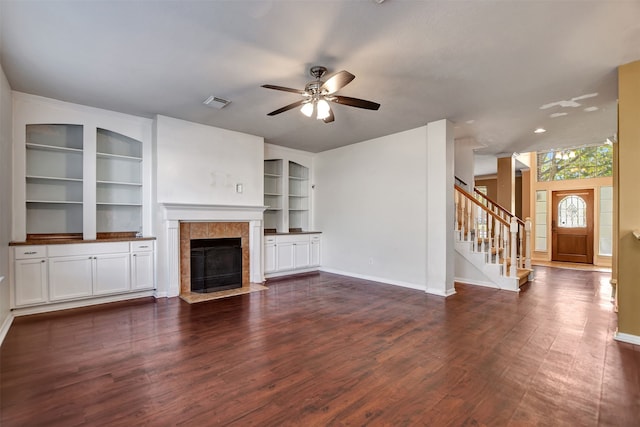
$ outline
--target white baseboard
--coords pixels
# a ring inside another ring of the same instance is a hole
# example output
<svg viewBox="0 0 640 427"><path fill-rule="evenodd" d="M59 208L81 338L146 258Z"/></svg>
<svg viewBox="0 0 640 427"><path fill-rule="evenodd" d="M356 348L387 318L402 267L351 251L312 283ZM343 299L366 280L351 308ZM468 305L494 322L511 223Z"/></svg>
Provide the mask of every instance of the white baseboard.
<svg viewBox="0 0 640 427"><path fill-rule="evenodd" d="M0 328L0 346L1 346L8 332L14 318L13 314L12 313L8 313L8 314L4 320L1 327Z"/></svg>
<svg viewBox="0 0 640 427"><path fill-rule="evenodd" d="M265 279L280 277L306 273L313 272L317 272L319 269L319 267L312 267L308 268L294 270L290 270L278 272L268 273L265 274Z"/></svg>
<svg viewBox="0 0 640 427"><path fill-rule="evenodd" d="M469 284L479 286L487 287L497 289L501 289L495 283L482 281L474 280L469 279L465 278L454 277L454 281L457 282L464 284Z"/></svg>
<svg viewBox="0 0 640 427"><path fill-rule="evenodd" d="M614 339L618 341L636 345L640 345L640 336L633 335L631 334L621 333L616 331L614 334Z"/></svg>
<svg viewBox="0 0 640 427"><path fill-rule="evenodd" d="M397 281L379 277L359 274L329 268L321 267L320 271L361 279L376 282L398 286L422 291L426 291L424 285L420 285L401 281Z"/></svg>
<svg viewBox="0 0 640 427"><path fill-rule="evenodd" d="M84 307L112 302L116 302L151 296L154 297L154 291L151 290L137 292L124 294L106 296L97 298L56 303L43 304L43 305L13 309L13 316L19 316L43 313L74 308Z"/></svg>

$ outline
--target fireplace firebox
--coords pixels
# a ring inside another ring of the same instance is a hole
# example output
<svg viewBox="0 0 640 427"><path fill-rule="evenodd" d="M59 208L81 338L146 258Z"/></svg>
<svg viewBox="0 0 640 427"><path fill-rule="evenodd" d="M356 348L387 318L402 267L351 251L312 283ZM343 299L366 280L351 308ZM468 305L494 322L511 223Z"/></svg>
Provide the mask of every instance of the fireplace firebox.
<svg viewBox="0 0 640 427"><path fill-rule="evenodd" d="M238 288L242 288L242 253L241 238L215 238L213 239L191 239L190 244L191 250L190 254L191 258L191 292L206 293Z"/></svg>

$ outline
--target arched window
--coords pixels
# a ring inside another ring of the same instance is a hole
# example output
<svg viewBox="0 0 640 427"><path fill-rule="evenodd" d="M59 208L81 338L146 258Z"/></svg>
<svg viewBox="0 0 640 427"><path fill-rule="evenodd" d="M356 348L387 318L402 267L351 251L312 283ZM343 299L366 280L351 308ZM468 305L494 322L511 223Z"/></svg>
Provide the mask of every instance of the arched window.
<svg viewBox="0 0 640 427"><path fill-rule="evenodd" d="M561 200L558 205L558 226L567 228L586 227L587 221L586 202L580 196L570 195Z"/></svg>

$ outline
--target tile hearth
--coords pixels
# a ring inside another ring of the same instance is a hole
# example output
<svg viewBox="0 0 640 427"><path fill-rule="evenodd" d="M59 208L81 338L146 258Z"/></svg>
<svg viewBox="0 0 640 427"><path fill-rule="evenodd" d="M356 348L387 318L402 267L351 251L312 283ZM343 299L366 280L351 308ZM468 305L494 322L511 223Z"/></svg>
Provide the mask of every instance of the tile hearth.
<svg viewBox="0 0 640 427"><path fill-rule="evenodd" d="M208 301L255 292L263 291L269 289L265 286L251 283L249 286L216 292L206 293L200 293L188 292L179 294L181 299L191 304L195 303Z"/></svg>

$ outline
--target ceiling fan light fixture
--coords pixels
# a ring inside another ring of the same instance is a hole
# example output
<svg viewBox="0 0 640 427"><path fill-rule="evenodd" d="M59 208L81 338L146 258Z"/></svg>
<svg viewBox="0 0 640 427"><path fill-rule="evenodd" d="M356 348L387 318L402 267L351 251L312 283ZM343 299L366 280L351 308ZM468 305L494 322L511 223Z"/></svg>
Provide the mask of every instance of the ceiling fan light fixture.
<svg viewBox="0 0 640 427"><path fill-rule="evenodd" d="M314 108L314 106L312 102L308 102L304 104L303 104L300 110L305 116L310 117L312 116Z"/></svg>
<svg viewBox="0 0 640 427"><path fill-rule="evenodd" d="M317 119L319 120L323 120L328 117L329 117L330 111L330 107L327 101L323 99L320 99L317 103Z"/></svg>

